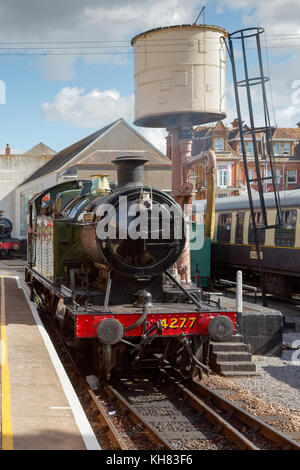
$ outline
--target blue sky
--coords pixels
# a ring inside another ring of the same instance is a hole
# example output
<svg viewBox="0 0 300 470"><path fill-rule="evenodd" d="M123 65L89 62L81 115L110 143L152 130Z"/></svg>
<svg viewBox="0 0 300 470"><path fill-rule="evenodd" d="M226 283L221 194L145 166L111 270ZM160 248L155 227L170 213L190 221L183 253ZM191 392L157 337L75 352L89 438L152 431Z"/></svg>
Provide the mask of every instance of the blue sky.
<svg viewBox="0 0 300 470"><path fill-rule="evenodd" d="M41 141L58 151L114 120L123 117L132 125L133 119L133 96L134 90L133 67L133 55L82 55L83 52L115 51L116 42L110 42L111 49L93 49L97 46L107 47L108 43L87 43L87 41L121 41L122 50L131 51L130 40L136 34L151 28L168 25L192 23L205 3L205 22L223 27L230 32L244 27L261 25L265 27L270 39L268 43L274 103L277 115L276 122L281 126L294 126L300 119L300 106L293 98L292 84L300 80L299 62L300 40L286 35L300 33L300 9L298 0L288 0L284 2L277 0L261 2L257 0L210 0L206 2L169 0L134 0L130 2L123 0L51 0L25 0L2 0L0 10L2 25L0 33L0 79L6 84L6 103L0 105L0 148L3 153L6 143L10 144L13 152L24 152ZM165 130L150 130L139 128L142 133L163 150ZM228 120L232 119L235 114L231 85L231 71L228 65ZM79 53L78 45L94 48L80 50L81 55L48 55L47 52L63 53L67 50L73 54ZM46 55L1 55L1 54L19 52L23 54L42 52ZM279 44L287 46L281 50Z"/></svg>

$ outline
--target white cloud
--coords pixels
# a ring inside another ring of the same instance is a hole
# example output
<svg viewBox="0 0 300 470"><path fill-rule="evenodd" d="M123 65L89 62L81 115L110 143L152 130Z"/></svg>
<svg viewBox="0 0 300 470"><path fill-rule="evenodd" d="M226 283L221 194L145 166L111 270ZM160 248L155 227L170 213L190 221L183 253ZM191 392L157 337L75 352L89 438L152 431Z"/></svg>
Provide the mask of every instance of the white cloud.
<svg viewBox="0 0 300 470"><path fill-rule="evenodd" d="M42 104L41 109L42 115L45 120L67 122L80 127L101 127L119 118L123 117L124 119L132 121L133 113L133 105L134 99L133 95L125 96L122 97L118 90L105 90L101 91L96 89L86 93L84 88L80 88L76 87L64 87L59 91L52 102L46 102Z"/></svg>
<svg viewBox="0 0 300 470"><path fill-rule="evenodd" d="M199 10L199 0L190 0L186 3L179 0L100 0L51 0L51 2L28 0L21 2L17 0L1 0L0 4L1 24L1 35L7 41L26 43L26 41L53 41L51 53L68 52L80 55L87 63L107 63L119 65L128 61L128 55L95 55L95 52L124 51L124 47L115 50L116 42L111 42L110 48L102 49L105 44L100 41L122 41L121 46L128 46L126 50L131 52L130 40L135 34L160 26L193 22ZM74 77L77 56L57 55L42 57L39 62L44 73L51 80L64 80ZM78 49L78 44L74 44L75 41L90 49ZM91 44L86 41L99 41ZM81 55L89 52L94 54L88 55ZM50 51L50 45L44 45ZM100 49L95 49L96 45Z"/></svg>
<svg viewBox="0 0 300 470"><path fill-rule="evenodd" d="M269 110L271 117L272 123L282 127L294 127L300 119L300 106L296 106L293 102L293 94L292 83L300 78L299 64L300 60L300 43L299 28L300 6L299 0L285 0L284 2L280 0L236 0L218 0L218 8L224 11L229 8L237 11L240 10L242 15L242 20L239 28L261 26L265 29L265 35L261 37L261 42L263 50L264 62L264 74L271 77L272 99L271 99L269 83L267 86ZM261 113L255 108L255 115L257 122ZM257 90L252 90L255 100L257 100L256 94ZM265 50L266 44L268 48L268 60ZM273 110L272 102L273 100L275 118L273 118Z"/></svg>
<svg viewBox="0 0 300 470"><path fill-rule="evenodd" d="M72 87L63 87L56 95L52 102L46 102L42 104L41 109L42 117L48 121L57 121L70 123L79 127L90 128L101 127L122 117L130 123L133 121L134 103L134 95L122 96L118 90L110 89L101 91L96 89L86 93L84 88ZM157 129L136 127L137 131L140 133L164 154L166 153L166 129Z"/></svg>
<svg viewBox="0 0 300 470"><path fill-rule="evenodd" d="M164 154L166 154L166 136L167 134L166 129L157 128L137 128L138 132L140 133L157 148Z"/></svg>

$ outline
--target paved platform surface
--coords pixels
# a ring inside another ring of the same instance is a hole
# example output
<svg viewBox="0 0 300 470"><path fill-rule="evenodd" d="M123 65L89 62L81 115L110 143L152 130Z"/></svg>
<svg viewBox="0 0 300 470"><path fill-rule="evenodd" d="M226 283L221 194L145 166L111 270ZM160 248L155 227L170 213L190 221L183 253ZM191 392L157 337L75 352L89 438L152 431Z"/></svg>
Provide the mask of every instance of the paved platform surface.
<svg viewBox="0 0 300 470"><path fill-rule="evenodd" d="M47 343L48 336L39 320L37 313L27 299L20 280L9 276L17 276L21 274L16 269L16 264L8 267L1 261L0 268L1 341L1 379L0 383L1 405L1 450L71 450L100 449L79 402L56 354Z"/></svg>

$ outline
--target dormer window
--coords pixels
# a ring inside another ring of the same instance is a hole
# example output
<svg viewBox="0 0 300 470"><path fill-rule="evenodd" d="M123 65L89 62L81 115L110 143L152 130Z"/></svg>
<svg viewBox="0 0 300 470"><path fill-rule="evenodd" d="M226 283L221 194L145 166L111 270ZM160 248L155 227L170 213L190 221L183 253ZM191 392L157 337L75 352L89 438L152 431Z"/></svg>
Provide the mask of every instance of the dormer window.
<svg viewBox="0 0 300 470"><path fill-rule="evenodd" d="M250 155L254 155L254 149L253 142L248 142L247 145L247 154Z"/></svg>
<svg viewBox="0 0 300 470"><path fill-rule="evenodd" d="M275 144L275 156L277 156L281 155L282 147L281 143L277 142Z"/></svg>
<svg viewBox="0 0 300 470"><path fill-rule="evenodd" d="M283 155L290 155L291 150L291 146L289 142L284 142L283 145Z"/></svg>
<svg viewBox="0 0 300 470"><path fill-rule="evenodd" d="M224 139L222 138L217 138L215 142L215 150L218 151L224 151Z"/></svg>

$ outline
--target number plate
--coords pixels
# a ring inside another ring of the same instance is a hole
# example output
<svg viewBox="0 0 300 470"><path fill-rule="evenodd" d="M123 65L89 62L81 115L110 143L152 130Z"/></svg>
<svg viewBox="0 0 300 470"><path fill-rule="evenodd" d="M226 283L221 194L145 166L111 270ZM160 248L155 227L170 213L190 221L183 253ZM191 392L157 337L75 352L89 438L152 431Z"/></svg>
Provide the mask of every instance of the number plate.
<svg viewBox="0 0 300 470"><path fill-rule="evenodd" d="M181 315L183 316L178 316L174 317L170 316L166 317L161 320L163 328L166 329L186 329L191 330L197 326L196 322L197 318L197 316L189 316Z"/></svg>

